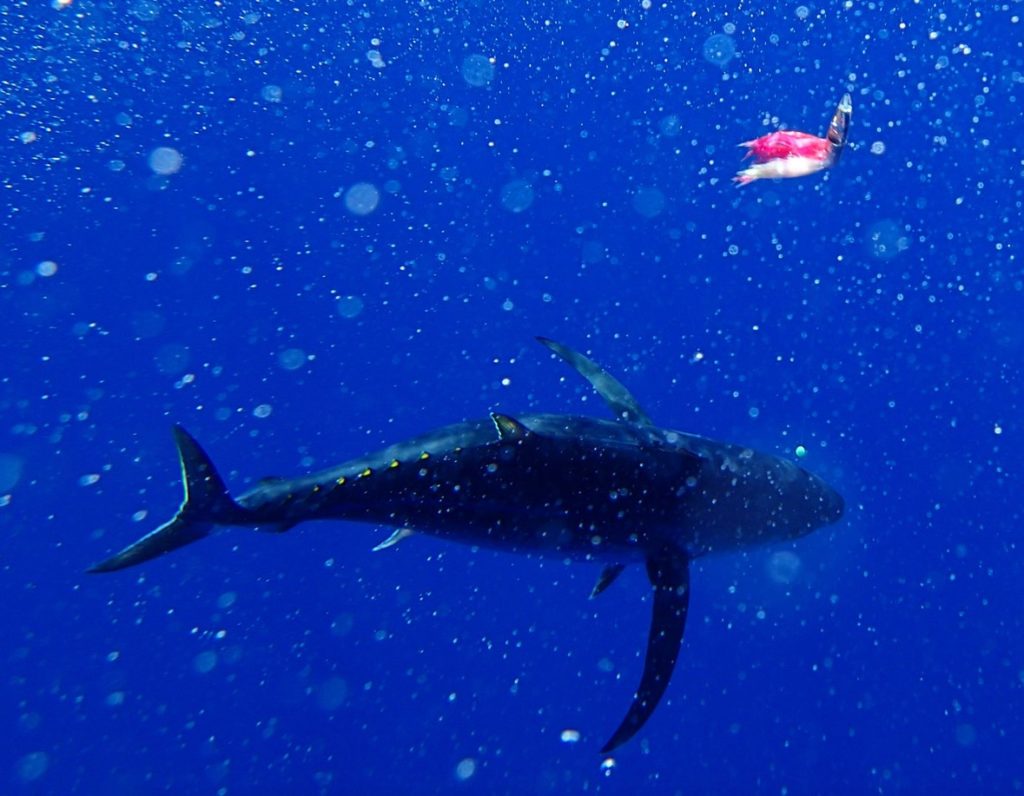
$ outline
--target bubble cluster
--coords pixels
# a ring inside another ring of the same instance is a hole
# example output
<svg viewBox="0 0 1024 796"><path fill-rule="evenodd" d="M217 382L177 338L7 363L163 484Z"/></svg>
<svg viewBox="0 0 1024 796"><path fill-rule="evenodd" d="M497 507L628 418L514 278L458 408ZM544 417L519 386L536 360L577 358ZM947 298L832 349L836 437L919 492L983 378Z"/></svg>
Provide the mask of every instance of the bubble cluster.
<svg viewBox="0 0 1024 796"><path fill-rule="evenodd" d="M909 248L910 242L900 224L892 219L882 219L869 226L867 232L866 245L871 256L881 260L888 260L894 258L901 252Z"/></svg>

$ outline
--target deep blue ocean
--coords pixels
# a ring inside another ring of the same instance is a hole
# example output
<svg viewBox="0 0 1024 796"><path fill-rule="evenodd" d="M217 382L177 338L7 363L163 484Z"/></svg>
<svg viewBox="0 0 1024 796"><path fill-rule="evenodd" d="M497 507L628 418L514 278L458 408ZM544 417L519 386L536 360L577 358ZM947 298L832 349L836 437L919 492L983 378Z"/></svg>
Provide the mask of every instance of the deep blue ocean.
<svg viewBox="0 0 1024 796"><path fill-rule="evenodd" d="M1024 790L1024 550L1022 544L1024 277L1022 262L1024 7L1022 3L734 3L705 7L666 2L265 2L37 0L0 5L3 248L0 257L0 730L2 794L863 794L1009 793ZM264 476L299 476L451 422L501 412L609 415L590 387L533 340L544 334L588 353L630 388L658 424L788 457L824 478L846 497L846 518L803 539L694 562L687 634L667 696L639 735L608 758L598 752L625 713L640 674L652 601L643 566L632 567L602 596L587 599L601 566L461 546L420 534L387 551L370 552L395 529L340 522L302 524L284 535L234 528L130 571L91 576L86 569L171 517L182 497L171 426L180 422L202 442L236 495ZM746 141L784 127L821 135L844 92L854 99L849 145L835 169L798 179L734 186Z"/></svg>

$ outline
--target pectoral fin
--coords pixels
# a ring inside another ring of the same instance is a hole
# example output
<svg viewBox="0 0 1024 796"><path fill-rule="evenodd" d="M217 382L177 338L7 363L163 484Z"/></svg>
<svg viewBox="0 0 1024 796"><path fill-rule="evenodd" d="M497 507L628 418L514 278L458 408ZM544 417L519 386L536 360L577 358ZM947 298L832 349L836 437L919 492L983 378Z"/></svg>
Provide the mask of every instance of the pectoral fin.
<svg viewBox="0 0 1024 796"><path fill-rule="evenodd" d="M640 683L628 712L621 724L601 751L607 754L634 736L651 716L668 685L676 662L684 631L689 601L689 561L684 552L674 549L666 549L648 557L646 564L649 578L654 590L652 619L643 671Z"/></svg>

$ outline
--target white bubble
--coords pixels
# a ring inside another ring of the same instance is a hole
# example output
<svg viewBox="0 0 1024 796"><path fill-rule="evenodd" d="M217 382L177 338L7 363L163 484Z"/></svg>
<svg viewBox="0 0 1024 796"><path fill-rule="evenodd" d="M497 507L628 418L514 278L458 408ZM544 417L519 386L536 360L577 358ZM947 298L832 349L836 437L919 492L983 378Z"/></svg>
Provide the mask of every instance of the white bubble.
<svg viewBox="0 0 1024 796"><path fill-rule="evenodd" d="M772 580L781 584L792 584L798 577L802 568L802 561L796 554L790 551L779 551L771 555L767 565L768 573Z"/></svg>
<svg viewBox="0 0 1024 796"><path fill-rule="evenodd" d="M306 354L302 349L296 348L290 348L279 353L278 358L278 362L281 367L286 370L296 370L302 367L306 362Z"/></svg>
<svg viewBox="0 0 1024 796"><path fill-rule="evenodd" d="M632 201L632 205L635 211L646 218L653 218L659 215L663 211L665 204L665 196L659 189L651 187L641 187L633 194Z"/></svg>
<svg viewBox="0 0 1024 796"><path fill-rule="evenodd" d="M23 470L24 462L21 457L11 454L0 454L0 493L8 492L14 488L21 478Z"/></svg>
<svg viewBox="0 0 1024 796"><path fill-rule="evenodd" d="M797 7L795 12L797 17L802 20L807 19L810 13L810 9L806 6L802 5Z"/></svg>
<svg viewBox="0 0 1024 796"><path fill-rule="evenodd" d="M355 215L367 215L376 209L380 200L380 192L373 184L364 182L353 185L345 192L344 201L346 208Z"/></svg>
<svg viewBox="0 0 1024 796"><path fill-rule="evenodd" d="M333 712L342 706L347 698L349 689L345 680L339 677L333 677L326 681L318 688L316 698L317 706L322 710L329 712Z"/></svg>
<svg viewBox="0 0 1024 796"><path fill-rule="evenodd" d="M56 274L58 267L57 263L51 260L45 260L38 263L35 270L38 275L44 277L50 277Z"/></svg>
<svg viewBox="0 0 1024 796"><path fill-rule="evenodd" d="M475 774L476 766L476 761L471 758L465 758L458 763L456 767L455 774L456 778L461 781L465 781L469 779Z"/></svg>
<svg viewBox="0 0 1024 796"><path fill-rule="evenodd" d="M574 729L566 729L562 731L560 738L565 743L577 743L580 739L581 735L579 731Z"/></svg>
<svg viewBox="0 0 1024 796"><path fill-rule="evenodd" d="M485 55L474 54L466 57L463 61L461 71L464 80L471 86L480 87L487 85L494 79L495 67Z"/></svg>
<svg viewBox="0 0 1024 796"><path fill-rule="evenodd" d="M283 97L283 90L280 85L268 84L263 87L261 91L261 96L265 101L273 103L280 103Z"/></svg>
<svg viewBox="0 0 1024 796"><path fill-rule="evenodd" d="M870 151L872 154L879 155L883 154L885 151L885 146L884 142L880 141L876 141L871 144Z"/></svg>
<svg viewBox="0 0 1024 796"><path fill-rule="evenodd" d="M94 485L100 481L101 475L93 473L84 475L79 478L79 485L84 486L90 486Z"/></svg>
<svg viewBox="0 0 1024 796"><path fill-rule="evenodd" d="M156 173L165 176L173 174L178 172L182 166L183 162L183 157L179 151L170 147L156 147L150 154L148 160L149 167Z"/></svg>
<svg viewBox="0 0 1024 796"><path fill-rule="evenodd" d="M359 296L345 296L338 299L336 305L337 313L342 317L348 319L353 319L360 315L364 308L364 302Z"/></svg>
<svg viewBox="0 0 1024 796"><path fill-rule="evenodd" d="M106 704L111 707L118 707L124 704L125 698L125 692L121 691L115 691L107 695Z"/></svg>
<svg viewBox="0 0 1024 796"><path fill-rule="evenodd" d="M212 651L204 651L195 656L193 663L194 669L201 674L206 674L210 672L216 667L218 660L217 652Z"/></svg>
<svg viewBox="0 0 1024 796"><path fill-rule="evenodd" d="M258 418L263 419L269 417L272 412L272 407L268 404L260 404L253 409L253 415Z"/></svg>
<svg viewBox="0 0 1024 796"><path fill-rule="evenodd" d="M534 192L532 186L525 180L518 179L511 181L501 188L501 200L504 207L514 213L522 212L532 205L534 198Z"/></svg>
<svg viewBox="0 0 1024 796"><path fill-rule="evenodd" d="M703 47L703 54L705 59L709 62L721 68L726 67L736 54L736 50L734 40L729 36L725 34L714 34L705 41Z"/></svg>
<svg viewBox="0 0 1024 796"><path fill-rule="evenodd" d="M237 600L237 593L233 592L226 592L220 596L217 601L217 606L222 609L226 609L234 605Z"/></svg>
<svg viewBox="0 0 1024 796"><path fill-rule="evenodd" d="M17 778L24 783L33 782L41 778L47 770L49 765L49 755L45 752L40 751L25 755L18 761L17 768Z"/></svg>

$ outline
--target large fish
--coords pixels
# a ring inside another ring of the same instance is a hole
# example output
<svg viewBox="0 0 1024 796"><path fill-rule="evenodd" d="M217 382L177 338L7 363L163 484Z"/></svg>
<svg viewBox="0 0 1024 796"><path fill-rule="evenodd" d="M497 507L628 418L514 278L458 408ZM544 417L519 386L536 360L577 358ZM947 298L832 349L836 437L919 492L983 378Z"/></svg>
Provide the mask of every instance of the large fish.
<svg viewBox="0 0 1024 796"><path fill-rule="evenodd" d="M761 543L800 537L843 516L844 500L822 480L790 462L749 449L655 426L625 387L588 358L554 341L539 339L589 381L612 410L614 421L554 414L503 415L451 425L318 473L293 478L265 479L234 500L204 450L182 427L174 428L186 495L178 512L169 522L92 568L91 572L110 572L139 564L205 537L218 528L238 525L279 533L307 520L348 520L390 525L400 529L374 549L389 547L414 531L510 551L606 563L592 594L605 590L629 563L644 565L653 589L653 613L641 681L626 716L601 751L609 752L634 736L653 713L671 678L684 632L690 593L689 562L702 555L739 550Z"/></svg>

